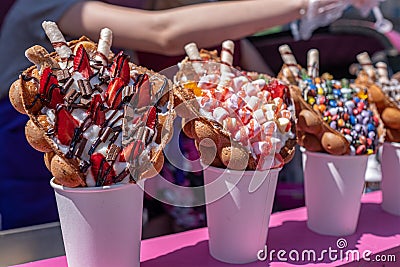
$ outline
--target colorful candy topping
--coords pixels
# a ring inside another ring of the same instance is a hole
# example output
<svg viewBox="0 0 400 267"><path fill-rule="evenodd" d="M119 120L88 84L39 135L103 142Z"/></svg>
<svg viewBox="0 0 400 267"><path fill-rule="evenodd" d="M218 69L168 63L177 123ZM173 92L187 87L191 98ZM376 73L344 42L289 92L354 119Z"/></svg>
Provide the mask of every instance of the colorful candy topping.
<svg viewBox="0 0 400 267"><path fill-rule="evenodd" d="M318 113L322 116L324 121L333 129L341 133L347 140L350 144L351 155L374 154L378 140L377 135L377 129L379 122L378 117L369 109L368 96L367 92L363 89L350 86L349 81L345 79L340 80L334 80L318 78L313 79L307 78L300 83L304 100Z"/></svg>

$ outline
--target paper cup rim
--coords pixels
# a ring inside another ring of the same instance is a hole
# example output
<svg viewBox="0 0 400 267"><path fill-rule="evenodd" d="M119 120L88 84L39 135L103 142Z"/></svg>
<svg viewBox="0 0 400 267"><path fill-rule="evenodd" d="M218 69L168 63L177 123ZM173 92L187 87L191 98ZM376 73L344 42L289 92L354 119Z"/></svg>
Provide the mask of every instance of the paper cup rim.
<svg viewBox="0 0 400 267"><path fill-rule="evenodd" d="M343 159L349 160L354 159L368 158L370 156L374 154L367 155L369 154L357 155L333 155L328 153L320 152L313 152L305 149L301 152L304 153L307 155L316 156L324 158L328 158Z"/></svg>
<svg viewBox="0 0 400 267"><path fill-rule="evenodd" d="M79 187L73 188L61 185L58 184L54 182L55 178L53 177L50 181L50 186L51 184L52 188L64 191L70 192L74 192L79 193L79 192L86 193L92 192L109 191L117 190L123 187L128 186L138 186L143 187L139 185L134 183L121 183L110 185L98 187Z"/></svg>

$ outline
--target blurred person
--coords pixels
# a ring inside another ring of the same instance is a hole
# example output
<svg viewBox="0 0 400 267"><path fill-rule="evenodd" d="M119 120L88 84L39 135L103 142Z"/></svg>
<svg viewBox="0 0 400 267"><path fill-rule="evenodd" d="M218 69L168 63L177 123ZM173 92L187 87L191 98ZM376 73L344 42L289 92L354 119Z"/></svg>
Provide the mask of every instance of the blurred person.
<svg viewBox="0 0 400 267"><path fill-rule="evenodd" d="M148 2L144 0L121 0L95 1L73 0L16 0L3 21L0 36L0 109L1 113L0 124L1 147L0 152L0 200L1 228L6 229L48 222L57 221L57 213L53 191L49 185L51 175L44 166L42 154L29 147L24 135L24 129L27 117L17 113L12 107L7 97L8 90L12 82L17 79L19 73L32 64L24 56L24 51L32 45L39 44L52 52L52 47L41 27L42 21L49 20L57 22L62 32L70 39L85 35L93 40L97 40L101 28L108 27L114 32L113 46L120 48L169 55L180 54L183 46L190 42L196 42L200 48L219 45L223 40L229 39L238 40L266 28L301 19L300 30L306 36L319 26L323 26L340 17L347 0L256 0L213 2L158 11L146 10Z"/></svg>

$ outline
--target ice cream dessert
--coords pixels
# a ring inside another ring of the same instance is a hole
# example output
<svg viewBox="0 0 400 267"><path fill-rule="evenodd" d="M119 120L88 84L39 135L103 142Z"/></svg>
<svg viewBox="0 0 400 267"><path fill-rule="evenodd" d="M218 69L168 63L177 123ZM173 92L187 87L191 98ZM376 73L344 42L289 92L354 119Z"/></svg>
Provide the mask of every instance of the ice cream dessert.
<svg viewBox="0 0 400 267"><path fill-rule="evenodd" d="M288 87L277 80L266 75L249 72L241 71L232 67L234 45L233 41L225 41L222 45L221 54L218 58L217 51L199 50L194 42L184 46L187 56L179 65L179 70L174 79L175 110L184 120L183 129L187 136L194 139L201 156L203 163L217 167L238 170L263 170L281 167L293 157L295 141L294 109Z"/></svg>
<svg viewBox="0 0 400 267"><path fill-rule="evenodd" d="M371 154L375 152L378 140L377 133L377 128L379 124L379 119L370 108L370 105L366 88L357 86L346 79L336 80L330 74L325 74L319 77L319 62L317 50L310 50L308 54L307 70L303 69L297 64L289 46L285 45L280 47L282 58L285 64L282 69L280 76L287 82L291 84L290 89L296 106L298 143L309 151L318 152L323 152L335 155L356 155Z"/></svg>
<svg viewBox="0 0 400 267"><path fill-rule="evenodd" d="M173 96L169 89L170 81L163 76L142 67L137 66L130 62L129 56L121 52L115 55L110 50L112 39L112 31L106 28L101 31L98 45L84 37L67 43L55 23L45 21L42 25L56 52L49 54L44 47L36 45L26 50L26 56L34 65L23 72L10 88L9 96L12 104L18 111L29 116L25 130L26 138L33 148L45 153L44 160L46 165L59 184L70 187L87 186L101 186L124 182L134 182L138 179L150 177L159 171L163 164L162 150L172 134L172 122L174 117L173 104Z"/></svg>
<svg viewBox="0 0 400 267"><path fill-rule="evenodd" d="M370 100L375 105L378 112L383 123L385 132L384 137L385 141L392 142L400 142L400 85L399 81L394 78L389 78L386 62L379 62L374 66L368 54L364 52L358 55L357 58L362 68L363 69L359 72L355 82L360 86L367 87Z"/></svg>

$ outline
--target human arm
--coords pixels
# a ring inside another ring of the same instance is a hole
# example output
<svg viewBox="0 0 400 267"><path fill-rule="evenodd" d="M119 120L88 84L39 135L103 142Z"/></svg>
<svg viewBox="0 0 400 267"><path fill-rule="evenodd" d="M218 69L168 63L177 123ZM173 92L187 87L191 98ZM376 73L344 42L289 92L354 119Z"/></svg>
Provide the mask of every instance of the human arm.
<svg viewBox="0 0 400 267"><path fill-rule="evenodd" d="M150 11L121 7L96 1L85 1L74 4L64 14L58 22L60 29L66 34L77 37L84 34L91 38L96 39L101 28L106 27L112 29L114 37L113 44L119 47L168 55L181 54L183 46L190 42L196 42L199 47L207 47L219 45L221 40L232 39L240 39L272 26L284 24L293 20L300 18L300 10L306 8L307 1L293 0L250 0L246 1L227 1L188 6L159 11Z"/></svg>

